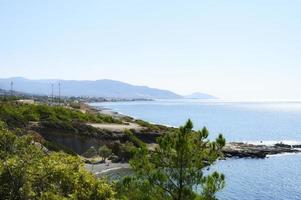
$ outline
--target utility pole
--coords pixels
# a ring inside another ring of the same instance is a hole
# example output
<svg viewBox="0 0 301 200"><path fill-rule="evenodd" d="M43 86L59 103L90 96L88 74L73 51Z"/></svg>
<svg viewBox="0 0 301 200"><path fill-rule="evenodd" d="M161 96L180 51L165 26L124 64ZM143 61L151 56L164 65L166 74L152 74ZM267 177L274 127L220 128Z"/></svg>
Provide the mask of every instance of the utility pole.
<svg viewBox="0 0 301 200"><path fill-rule="evenodd" d="M60 82L58 83L59 89L59 99L58 102L59 100L59 104L60 106L60 102L61 90L61 83Z"/></svg>
<svg viewBox="0 0 301 200"><path fill-rule="evenodd" d="M3 95L4 100L6 100L7 94L8 89L7 91L6 87L3 91L4 93L4 97Z"/></svg>
<svg viewBox="0 0 301 200"><path fill-rule="evenodd" d="M13 95L13 81L11 81L10 86L10 94L12 98Z"/></svg>
<svg viewBox="0 0 301 200"><path fill-rule="evenodd" d="M51 105L53 105L54 101L54 86L55 85L51 84L52 91L51 96Z"/></svg>

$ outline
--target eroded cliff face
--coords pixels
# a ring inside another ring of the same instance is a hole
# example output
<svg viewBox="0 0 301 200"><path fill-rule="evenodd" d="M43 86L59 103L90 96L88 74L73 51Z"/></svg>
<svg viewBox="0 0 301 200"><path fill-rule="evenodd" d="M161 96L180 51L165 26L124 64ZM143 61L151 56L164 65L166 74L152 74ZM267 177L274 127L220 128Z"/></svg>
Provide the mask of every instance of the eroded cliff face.
<svg viewBox="0 0 301 200"><path fill-rule="evenodd" d="M117 142L124 143L128 141L131 141L131 137L123 131L117 131L105 130L97 128L92 127L84 124L77 124L73 125L72 129L65 128L60 126L51 126L43 124L37 125L35 129L43 138L49 141L66 147L74 152L78 154L82 154L86 152L89 148L93 147L97 148L103 145L111 146L113 143ZM244 157L255 158L264 158L269 155L284 153L300 153L300 145L294 146L282 144L277 144L272 146L262 145L256 145L241 143L235 143L227 143L225 147L222 150L226 158L229 157L246 158ZM164 133L148 129L143 129L142 131L132 130L131 132L138 138L147 144L151 144L156 143L156 139Z"/></svg>
<svg viewBox="0 0 301 200"><path fill-rule="evenodd" d="M114 140L106 140L94 138L85 137L72 134L68 133L56 132L50 132L44 131L39 133L47 140L64 146L70 149L76 153L78 154L82 154L88 150L91 146L97 147L110 143L114 142Z"/></svg>
<svg viewBox="0 0 301 200"><path fill-rule="evenodd" d="M126 143L124 142L130 141L130 137L123 132L125 131L114 131L104 130L92 128L86 125L77 125L81 127L73 130L71 130L58 127L52 127L40 125L34 129L44 138L49 141L65 146L73 151L78 154L82 154L88 150L91 146L98 147L104 145L108 145L117 142ZM139 132L132 129L132 133L141 140L146 143L155 143L157 138L163 134L152 131L147 131Z"/></svg>

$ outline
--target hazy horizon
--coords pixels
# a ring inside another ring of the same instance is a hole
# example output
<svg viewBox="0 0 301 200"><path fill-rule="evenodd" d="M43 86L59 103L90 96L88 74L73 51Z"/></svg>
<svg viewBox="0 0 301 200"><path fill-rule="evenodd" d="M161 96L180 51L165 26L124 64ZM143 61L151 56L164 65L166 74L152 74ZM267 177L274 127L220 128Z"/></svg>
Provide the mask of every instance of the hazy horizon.
<svg viewBox="0 0 301 200"><path fill-rule="evenodd" d="M88 80L108 79L120 81L136 85L144 85L149 87L169 90L183 95L198 92L209 94L223 99L240 100L301 100L301 91L297 86L301 85L301 62L300 58L301 44L301 14L298 10L301 6L301 1L294 0L290 1L270 0L265 1L257 0L247 2L238 0L217 2L213 1L156 1L146 2L132 0L128 1L91 1L87 2L79 1L16 1L0 2L0 22L1 30L0 63L1 77L24 77L30 79L47 79Z"/></svg>
<svg viewBox="0 0 301 200"><path fill-rule="evenodd" d="M193 94L199 93L207 95L212 96L215 98L213 99L204 99L200 98L200 100L208 100L214 102L259 102L257 103L264 102L291 102L301 102L301 99L252 99L245 99L239 98L235 99L227 98L222 98L217 96L213 94L205 93L201 91L195 91L191 93L183 93L185 94L178 93L172 90L169 90L165 89L168 91L173 92L184 97L189 96ZM84 79L86 80L66 79L53 78L41 79L32 79L25 77L20 77L22 76L18 77L0 77L0 79L23 78L21 79L24 79L37 81L39 80L48 81L53 80L54 82L52 83L56 83L58 81L94 81L107 80L116 81L136 86L142 86L151 88L156 89L163 89L161 88L150 87L147 85L137 85L122 81L110 79L100 79L90 80ZM58 91L58 85L54 85L55 93L59 92ZM6 88L10 88L10 81L8 81L7 84ZM22 90L20 90L16 89L16 91L22 92ZM50 92L51 86L49 86L49 91L47 92ZM14 83L15 88L16 87L16 83ZM61 83L62 88L63 90L63 86ZM6 89L4 88L0 88L1 89ZM198 99L197 97L196 100Z"/></svg>

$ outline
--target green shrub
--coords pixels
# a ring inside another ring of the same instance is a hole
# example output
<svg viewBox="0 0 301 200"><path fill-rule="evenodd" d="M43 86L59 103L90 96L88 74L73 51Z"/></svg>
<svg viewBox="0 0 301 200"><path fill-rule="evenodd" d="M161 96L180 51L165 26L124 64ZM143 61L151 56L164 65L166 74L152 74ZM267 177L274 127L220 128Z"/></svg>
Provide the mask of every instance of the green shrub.
<svg viewBox="0 0 301 200"><path fill-rule="evenodd" d="M100 156L102 157L104 161L111 155L112 155L112 150L105 145L101 146L98 150L98 152L99 156Z"/></svg>
<svg viewBox="0 0 301 200"><path fill-rule="evenodd" d="M129 137L129 141L130 141L137 147L146 147L145 143L138 138L129 130L125 130L124 132L126 136L127 135Z"/></svg>
<svg viewBox="0 0 301 200"><path fill-rule="evenodd" d="M98 153L94 146L91 146L86 152L81 155L87 158L92 158L97 156L98 154Z"/></svg>
<svg viewBox="0 0 301 200"><path fill-rule="evenodd" d="M54 106L49 106L44 104L38 105L26 104L22 104L14 102L5 102L1 101L0 104L0 119L6 122L10 128L20 127L24 127L31 121L40 122L44 122L44 121L53 123L57 123L62 122L66 124L70 124L73 122L79 122L84 123L88 122L95 123L122 123L121 121L110 116L99 114L82 113L78 110L65 108L66 107Z"/></svg>
<svg viewBox="0 0 301 200"><path fill-rule="evenodd" d="M0 195L1 199L46 199L72 199L93 200L102 199L113 200L115 193L111 185L105 180L99 180L90 173L86 171L83 164L77 156L71 156L61 152L57 153L50 153L47 155L42 152L41 148L34 143L31 137L28 136L18 137L12 133L5 129L4 123L0 122Z"/></svg>

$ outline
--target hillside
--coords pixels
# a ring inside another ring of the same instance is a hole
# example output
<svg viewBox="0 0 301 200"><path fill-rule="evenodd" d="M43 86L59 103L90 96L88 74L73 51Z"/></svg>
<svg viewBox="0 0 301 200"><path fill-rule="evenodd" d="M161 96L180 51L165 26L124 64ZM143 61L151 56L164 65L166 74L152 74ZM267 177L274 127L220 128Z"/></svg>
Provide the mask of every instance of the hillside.
<svg viewBox="0 0 301 200"><path fill-rule="evenodd" d="M14 85L14 90L17 91L35 94L44 95L51 95L51 84L54 84L54 91L55 95L58 95L58 83L62 84L61 85L61 96L85 96L96 97L119 98L126 98L130 99L133 98L156 99L169 99L182 98L181 96L168 90L164 90L152 88L145 86L137 86L122 82L119 81L109 80L84 81L66 80L58 80L56 79L52 80L48 79L42 80L33 80L27 79L20 77L14 78L0 79L0 89L10 90L10 82L13 81Z"/></svg>
<svg viewBox="0 0 301 200"><path fill-rule="evenodd" d="M68 106L49 106L41 102L37 102L33 104L28 104L13 100L0 100L0 124L2 122L6 124L9 129L16 132L20 132L22 129L22 134L33 134L38 138L42 138L44 146L51 150L63 150L68 153L76 153L81 154L83 153L92 146L97 147L106 144L112 144L113 141L124 143L128 141L132 141L132 136L126 133L125 130L130 130L137 137L143 141L151 143L155 142L157 137L161 135L163 131L166 131L171 128L150 124L141 120L136 120L126 116L117 117L101 113L93 108L86 105L81 105L80 108L72 108Z"/></svg>

